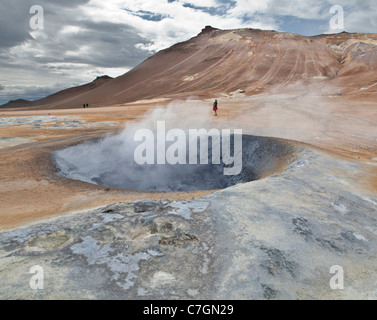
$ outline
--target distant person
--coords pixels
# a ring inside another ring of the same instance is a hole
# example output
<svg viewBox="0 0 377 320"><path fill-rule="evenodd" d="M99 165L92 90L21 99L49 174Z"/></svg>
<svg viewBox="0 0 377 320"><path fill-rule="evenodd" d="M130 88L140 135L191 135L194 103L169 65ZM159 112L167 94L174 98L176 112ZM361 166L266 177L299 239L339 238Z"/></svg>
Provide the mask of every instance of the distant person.
<svg viewBox="0 0 377 320"><path fill-rule="evenodd" d="M215 113L215 117L216 115L217 117L218 105L217 99L216 99L213 105L213 109Z"/></svg>
<svg viewBox="0 0 377 320"><path fill-rule="evenodd" d="M90 105L86 104L86 108L89 108L89 106Z"/></svg>
<svg viewBox="0 0 377 320"><path fill-rule="evenodd" d="M86 107L86 105L84 103L83 106L84 110Z"/></svg>

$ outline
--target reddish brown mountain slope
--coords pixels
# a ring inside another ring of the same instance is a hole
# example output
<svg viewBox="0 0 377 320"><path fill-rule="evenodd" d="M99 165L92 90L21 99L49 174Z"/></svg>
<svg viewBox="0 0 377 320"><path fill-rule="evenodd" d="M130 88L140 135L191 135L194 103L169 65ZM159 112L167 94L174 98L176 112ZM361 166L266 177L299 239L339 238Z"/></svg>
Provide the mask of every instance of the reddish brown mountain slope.
<svg viewBox="0 0 377 320"><path fill-rule="evenodd" d="M199 35L186 42L180 43L161 51L121 77L108 81L92 90L80 90L76 93L74 89L44 99L32 104L41 107L69 108L80 107L85 101L93 106L105 106L161 97L168 98L187 97L193 95L201 97L215 97L221 94L242 90L249 96L277 88L298 90L302 84L305 89L327 95L348 95L360 98L375 96L377 91L377 34L352 34L346 33L308 37L286 33L250 29L222 30L207 27Z"/></svg>

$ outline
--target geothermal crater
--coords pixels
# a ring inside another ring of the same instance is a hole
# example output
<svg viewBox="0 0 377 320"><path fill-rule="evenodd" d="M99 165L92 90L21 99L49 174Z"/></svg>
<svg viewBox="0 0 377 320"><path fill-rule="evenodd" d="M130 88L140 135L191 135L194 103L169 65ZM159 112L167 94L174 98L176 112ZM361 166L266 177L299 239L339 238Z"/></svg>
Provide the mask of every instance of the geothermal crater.
<svg viewBox="0 0 377 320"><path fill-rule="evenodd" d="M279 173L290 165L295 159L295 146L288 141L272 138L243 135L242 142L242 166L239 175L224 175L224 169L233 166L224 164L222 152L220 164L212 160L212 142L210 137L208 145L208 164L201 164L200 158L201 154L198 144L198 164L178 164L174 165L168 164L148 164L140 165L135 162L134 153L136 147L135 142L124 135L120 134L97 141L88 142L58 151L54 154L54 160L61 176L94 184L128 190L143 191L188 191L224 189L237 184L250 182L274 174ZM230 156L236 157L234 150L235 138L231 135L230 144ZM189 163L189 150L187 146L187 163Z"/></svg>

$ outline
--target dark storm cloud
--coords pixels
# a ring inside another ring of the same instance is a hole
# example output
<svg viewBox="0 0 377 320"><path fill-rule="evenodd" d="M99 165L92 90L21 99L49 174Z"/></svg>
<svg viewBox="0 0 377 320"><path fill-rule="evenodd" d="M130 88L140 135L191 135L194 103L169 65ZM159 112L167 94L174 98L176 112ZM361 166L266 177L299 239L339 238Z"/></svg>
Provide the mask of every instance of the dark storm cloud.
<svg viewBox="0 0 377 320"><path fill-rule="evenodd" d="M62 33L54 35L50 34L48 38L38 40L40 45L45 48L43 57L31 58L39 63L65 62L66 63L83 63L92 65L96 67L125 67L129 68L134 66L144 60L149 55L146 51L136 48L135 45L140 43L145 44L151 42L138 35L137 30L130 26L111 23L112 22L100 22L96 23L87 20L81 21L79 25L73 22L70 26L75 26L79 28L77 32L69 33ZM84 52L80 53L81 48L87 48ZM50 32L46 29L48 34ZM78 53L76 55L71 53Z"/></svg>
<svg viewBox="0 0 377 320"><path fill-rule="evenodd" d="M45 1L39 2L44 9L45 16L44 21L45 27L43 31L46 36L34 41L29 34L30 30L29 21L32 16L29 12L31 4L24 0L15 0L0 4L0 9L2 16L0 23L1 36L0 41L0 48L4 49L18 45L28 40L34 46L43 52L35 57L31 56L30 60L41 64L54 62L81 63L91 64L98 67L133 67L149 56L146 51L136 48L135 44L149 44L148 40L140 36L135 28L127 25L108 22L95 22L83 19L80 11L75 9L80 5L85 4L89 0L51 1ZM81 29L76 33L59 33L66 26L76 26ZM89 47L85 54L77 56L68 54L79 50L84 46Z"/></svg>
<svg viewBox="0 0 377 320"><path fill-rule="evenodd" d="M12 1L4 1L0 2L0 12L1 16L0 23L0 48L5 48L14 46L26 40L31 38L28 31L29 25L30 14L29 13L30 7L26 1L14 0Z"/></svg>
<svg viewBox="0 0 377 320"><path fill-rule="evenodd" d="M27 40L31 39L29 32L31 31L30 26L30 19L34 16L30 12L30 8L35 4L41 5L45 10L45 14L55 13L65 8L73 8L86 3L90 0L68 0L62 1L58 0L40 1L32 2L24 0L13 0L9 1L3 0L0 3L0 12L1 16L0 23L0 48L6 48L15 46Z"/></svg>

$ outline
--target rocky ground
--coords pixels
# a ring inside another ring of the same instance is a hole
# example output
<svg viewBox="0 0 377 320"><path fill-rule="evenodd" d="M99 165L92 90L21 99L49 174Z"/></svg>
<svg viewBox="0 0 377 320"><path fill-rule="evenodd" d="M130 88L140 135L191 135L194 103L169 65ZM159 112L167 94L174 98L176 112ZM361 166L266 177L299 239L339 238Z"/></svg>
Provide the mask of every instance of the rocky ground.
<svg viewBox="0 0 377 320"><path fill-rule="evenodd" d="M211 101L191 102L177 102L167 108L173 111L173 124L180 128L190 117L196 123L204 120L208 128L240 128L248 135L287 138L297 151L296 157L281 158L280 170L267 174L260 180L231 187L223 190L186 192L139 192L116 189L68 179L59 175L51 157L54 151L92 139L115 133L132 122L151 116L150 105L140 104L81 110L19 111L5 110L0 112L0 160L2 171L0 179L0 299L289 299L377 299L376 247L377 243L377 178L376 111L373 102L355 102L341 98L309 98L301 99L278 95L263 95L252 97L221 97L219 117L211 115ZM30 269L36 265L44 267L44 290L36 291L30 288ZM336 265L344 269L344 290L330 289L330 268Z"/></svg>
<svg viewBox="0 0 377 320"><path fill-rule="evenodd" d="M375 264L377 240L377 196L357 186L358 176L365 168L354 161L341 159L313 149L303 148L298 154L298 158L285 172L254 182L238 185L200 198L188 200L148 200L118 203L98 209L85 211L6 233L0 235L0 297L6 299L224 299L377 299L377 268ZM36 291L30 289L29 282L32 276L29 272L33 265L43 266L45 275L44 290ZM344 290L330 289L330 268L335 265L341 266L345 272Z"/></svg>

